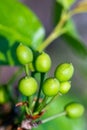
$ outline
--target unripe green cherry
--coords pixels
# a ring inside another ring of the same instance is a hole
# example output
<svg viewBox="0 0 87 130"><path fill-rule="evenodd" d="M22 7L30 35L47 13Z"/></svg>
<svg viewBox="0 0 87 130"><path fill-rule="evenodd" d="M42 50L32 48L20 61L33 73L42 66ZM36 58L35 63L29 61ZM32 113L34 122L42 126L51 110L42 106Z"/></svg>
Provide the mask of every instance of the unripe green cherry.
<svg viewBox="0 0 87 130"><path fill-rule="evenodd" d="M4 88L2 87L0 87L0 104L5 104L3 103L7 102L7 97L8 99L7 94L8 93L6 93Z"/></svg>
<svg viewBox="0 0 87 130"><path fill-rule="evenodd" d="M84 111L84 109L83 105L82 105L78 103L72 103L68 105L67 105L65 109L66 112L68 117L73 118L77 118L83 115Z"/></svg>
<svg viewBox="0 0 87 130"><path fill-rule="evenodd" d="M71 82L69 81L64 81L66 82L61 82L60 85L60 89L59 90L61 94L65 94L70 90L71 86Z"/></svg>
<svg viewBox="0 0 87 130"><path fill-rule="evenodd" d="M65 81L70 80L74 72L74 68L72 64L70 63L65 63L58 65L56 69L54 74L57 79L62 82Z"/></svg>
<svg viewBox="0 0 87 130"><path fill-rule="evenodd" d="M47 96L54 96L58 94L60 85L59 81L55 78L49 78L45 80L43 84L42 89L43 93Z"/></svg>
<svg viewBox="0 0 87 130"><path fill-rule="evenodd" d="M51 66L51 59L49 55L47 53L43 52L36 58L35 64L36 70L39 72L48 72L50 70Z"/></svg>
<svg viewBox="0 0 87 130"><path fill-rule="evenodd" d="M30 96L34 94L35 93L36 93L38 87L37 83L35 79L31 77L24 77L26 78L22 78L19 83L19 90L22 94L26 96Z"/></svg>
<svg viewBox="0 0 87 130"><path fill-rule="evenodd" d="M33 55L32 50L28 47L24 45L20 44L17 48L16 50L16 54L18 59L20 63L24 65L29 63L33 61Z"/></svg>

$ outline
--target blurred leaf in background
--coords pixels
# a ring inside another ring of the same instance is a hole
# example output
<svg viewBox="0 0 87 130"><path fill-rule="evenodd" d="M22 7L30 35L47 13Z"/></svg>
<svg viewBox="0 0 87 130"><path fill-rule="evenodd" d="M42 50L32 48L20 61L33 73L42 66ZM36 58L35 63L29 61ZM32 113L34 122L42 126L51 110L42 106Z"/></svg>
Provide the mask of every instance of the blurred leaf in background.
<svg viewBox="0 0 87 130"><path fill-rule="evenodd" d="M86 58L87 54L87 47L81 39L79 35L77 29L76 31L75 23L74 23L72 18L70 18L66 23L64 29L65 33L64 33L62 38L67 41L65 43L69 45L79 56L85 56ZM69 0L71 1L67 0L63 1L59 0L56 1L58 2L55 2L54 11L54 21L55 25L59 22L60 18L60 15L64 8L70 8L70 6L76 1L74 0ZM81 11L79 12L80 11L76 12L79 13L84 12L87 11L87 9L85 6L85 9L84 9L84 5L87 4L87 2L85 2L85 4L84 3L84 2L85 1L81 2L75 7L75 10L77 9ZM74 13L74 8L73 11L73 13L77 14L76 13L75 11ZM66 6L68 7L63 7ZM84 11L83 10L83 9L85 10Z"/></svg>
<svg viewBox="0 0 87 130"><path fill-rule="evenodd" d="M80 56L85 56L86 58L87 54L87 47L82 40L79 35L77 31L74 23L72 19L68 20L68 21L65 26L65 31L66 29L65 35L64 33L63 37L66 41L66 45L67 44Z"/></svg>
<svg viewBox="0 0 87 130"><path fill-rule="evenodd" d="M0 51L0 64L6 64L13 65L17 63L14 58L14 56L13 52L15 52L15 49L18 44L17 43L17 42L21 42L28 45L33 49L36 49L39 44L41 44L42 41L44 37L45 33L45 32L44 28L39 20L33 12L21 3L16 0L9 0L3 1L1 0L0 3L0 46L1 44Z"/></svg>
<svg viewBox="0 0 87 130"><path fill-rule="evenodd" d="M63 7L63 8L68 9L70 8L73 3L74 5L75 0L57 0L57 2L61 4Z"/></svg>
<svg viewBox="0 0 87 130"><path fill-rule="evenodd" d="M84 118L75 119L71 119L67 117L63 116L65 117L60 117L56 119L46 123L47 124L43 124L36 129L37 130L43 130L45 129L48 130L46 129L51 130L85 130L85 118L83 117ZM80 100L74 97L72 97L69 95L64 95L66 96L58 97L56 101L55 101L49 106L48 110L43 118L47 118L45 117L49 118L48 117L60 112L62 112L66 104L71 102L75 101L79 102Z"/></svg>

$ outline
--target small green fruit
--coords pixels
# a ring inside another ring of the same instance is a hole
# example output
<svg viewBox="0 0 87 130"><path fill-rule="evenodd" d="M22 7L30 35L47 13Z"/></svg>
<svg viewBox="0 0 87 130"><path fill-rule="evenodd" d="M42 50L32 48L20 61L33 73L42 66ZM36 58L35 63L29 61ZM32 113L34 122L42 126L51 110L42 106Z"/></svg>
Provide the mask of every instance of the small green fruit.
<svg viewBox="0 0 87 130"><path fill-rule="evenodd" d="M39 72L44 72L44 73L49 71L51 67L51 59L49 55L47 53L43 52L36 58L35 64L36 70Z"/></svg>
<svg viewBox="0 0 87 130"><path fill-rule="evenodd" d="M66 112L68 117L73 118L77 118L83 115L84 111L84 109L83 105L82 105L78 103L72 103L68 105L67 105L65 109Z"/></svg>
<svg viewBox="0 0 87 130"><path fill-rule="evenodd" d="M16 54L18 59L20 63L24 65L29 63L33 61L33 54L30 48L24 45L20 44L17 48L16 50Z"/></svg>
<svg viewBox="0 0 87 130"><path fill-rule="evenodd" d="M30 96L34 94L37 90L38 86L36 80L34 78L30 77L26 77L22 79L21 79L19 83L19 90L22 94L26 96Z"/></svg>
<svg viewBox="0 0 87 130"><path fill-rule="evenodd" d="M65 94L70 90L71 86L71 82L67 81L63 82L61 82L60 85L60 89L59 90L61 94Z"/></svg>
<svg viewBox="0 0 87 130"><path fill-rule="evenodd" d="M70 80L74 72L74 68L72 64L66 63L62 64L61 64L58 66L57 67L54 74L57 79L62 82L65 81Z"/></svg>
<svg viewBox="0 0 87 130"><path fill-rule="evenodd" d="M47 96L54 96L58 94L60 85L59 81L55 78L49 78L44 81L42 89L44 94Z"/></svg>
<svg viewBox="0 0 87 130"><path fill-rule="evenodd" d="M0 87L0 104L3 104L7 102L7 93L6 93L4 88L2 87Z"/></svg>

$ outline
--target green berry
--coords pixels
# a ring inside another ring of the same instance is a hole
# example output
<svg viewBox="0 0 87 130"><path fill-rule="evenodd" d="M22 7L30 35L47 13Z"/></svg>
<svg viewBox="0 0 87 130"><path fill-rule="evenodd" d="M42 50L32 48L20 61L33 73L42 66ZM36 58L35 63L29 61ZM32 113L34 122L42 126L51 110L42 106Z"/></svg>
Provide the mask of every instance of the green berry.
<svg viewBox="0 0 87 130"><path fill-rule="evenodd" d="M4 88L2 87L0 87L0 104L5 104L3 103L7 102L7 97L8 99L7 94Z"/></svg>
<svg viewBox="0 0 87 130"><path fill-rule="evenodd" d="M70 80L74 72L74 68L72 64L66 63L62 64L61 64L58 66L57 67L54 74L57 79L62 82L65 81Z"/></svg>
<svg viewBox="0 0 87 130"><path fill-rule="evenodd" d="M84 109L83 105L82 105L78 103L72 103L68 105L67 105L65 109L66 112L68 117L73 118L77 118L83 115L84 111Z"/></svg>
<svg viewBox="0 0 87 130"><path fill-rule="evenodd" d="M61 82L60 85L60 89L59 90L61 94L65 94L70 90L71 86L71 82L67 81L63 82Z"/></svg>
<svg viewBox="0 0 87 130"><path fill-rule="evenodd" d="M51 59L49 55L46 53L44 52L42 53L36 58L35 65L37 71L40 72L48 72L50 70L51 66Z"/></svg>
<svg viewBox="0 0 87 130"><path fill-rule="evenodd" d="M17 48L16 50L16 54L18 59L20 63L24 65L29 63L33 61L33 54L30 48L24 45L20 44Z"/></svg>
<svg viewBox="0 0 87 130"><path fill-rule="evenodd" d="M47 96L54 96L58 94L60 85L59 81L55 78L49 78L44 81L42 89L44 94Z"/></svg>
<svg viewBox="0 0 87 130"><path fill-rule="evenodd" d="M22 94L26 96L30 96L34 94L37 90L38 86L36 80L34 78L30 77L26 77L22 79L21 79L19 83L19 90Z"/></svg>

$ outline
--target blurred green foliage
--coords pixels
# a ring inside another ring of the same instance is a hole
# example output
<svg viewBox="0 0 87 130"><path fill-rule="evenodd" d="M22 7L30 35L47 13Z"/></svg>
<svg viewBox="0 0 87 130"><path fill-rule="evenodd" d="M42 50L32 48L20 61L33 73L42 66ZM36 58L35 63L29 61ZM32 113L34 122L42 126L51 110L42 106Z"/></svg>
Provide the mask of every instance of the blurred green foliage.
<svg viewBox="0 0 87 130"><path fill-rule="evenodd" d="M40 21L37 17L32 11L17 0L6 0L4 1L0 0L0 65L18 65L15 54L15 50L19 42L21 42L28 45L33 49L35 50L42 42L45 35L45 31L43 26ZM85 120L84 118L72 120L66 117L62 117L55 120L45 124L43 124L39 127L36 129L41 130L47 129L52 130L56 129L63 130L85 130ZM65 25L65 30L67 30L65 34L61 37L67 41L66 43L74 49L76 53L77 53L80 55L87 56L87 48L84 44L79 37L74 24L70 19ZM58 101L53 102L53 103L49 108L48 112L46 114L43 118L45 118L59 112L63 110L63 109L66 104L67 103L74 100L74 98L69 96L64 96L60 98L59 97ZM74 0L68 1L70 2L68 5L63 3L66 1L58 0L57 1L55 4L54 10L55 14L54 17L55 24L59 22L61 14L64 5L66 9L67 8L72 4Z"/></svg>
<svg viewBox="0 0 87 130"><path fill-rule="evenodd" d="M33 12L21 3L16 0L9 0L3 1L1 0L0 3L0 45L1 43L0 52L0 64L5 64L14 65L16 60L15 58L14 60L14 54L16 46L18 45L17 42L21 42L28 45L33 49L37 49L36 48L42 41L44 37L45 33L45 32L44 28L39 20Z"/></svg>
<svg viewBox="0 0 87 130"><path fill-rule="evenodd" d="M46 123L47 124L43 124L39 126L36 130L42 130L46 129L47 130L47 129L52 130L85 130L85 118L74 119L70 119L70 118L63 116L65 117L60 117L56 119ZM48 108L48 110L44 116L43 119L47 117L51 116L59 112L62 112L63 111L66 104L74 101L79 102L80 102L80 100L74 97L68 96L70 95L64 95L66 96L58 97Z"/></svg>
<svg viewBox="0 0 87 130"><path fill-rule="evenodd" d="M70 8L73 3L74 5L75 0L57 0L57 2L58 2L64 7L62 8L69 9Z"/></svg>
<svg viewBox="0 0 87 130"><path fill-rule="evenodd" d="M62 36L62 37L66 42L65 43L69 45L75 52L76 53L80 56L85 56L86 58L87 54L87 47L83 41L81 39L79 35L77 29L76 31L75 23L73 21L72 16L65 24L64 30L65 28L65 32ZM55 27L58 22L59 22L61 14L63 9L63 5L65 1L67 2L69 1L67 0L63 1L57 0L57 2L55 2L54 13L54 21L53 19ZM86 12L87 10L87 9L83 11L84 6L82 6L80 12L82 9L82 12ZM74 3L73 2L75 1L72 0L68 2ZM70 5L69 6L70 8Z"/></svg>

